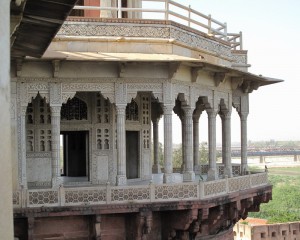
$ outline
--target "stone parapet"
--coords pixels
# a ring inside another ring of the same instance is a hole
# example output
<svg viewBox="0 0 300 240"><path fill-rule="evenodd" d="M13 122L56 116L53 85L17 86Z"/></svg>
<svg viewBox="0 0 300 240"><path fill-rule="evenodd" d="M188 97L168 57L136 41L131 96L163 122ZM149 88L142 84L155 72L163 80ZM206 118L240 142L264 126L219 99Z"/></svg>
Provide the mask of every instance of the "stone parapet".
<svg viewBox="0 0 300 240"><path fill-rule="evenodd" d="M204 182L202 181L198 182L171 184L156 184L129 186L113 186L81 187L67 188L61 187L57 189L24 189L19 191L15 191L13 197L13 203L15 208L50 207L93 205L121 204L144 203L152 203L178 201L192 201L208 199L215 197L228 195L228 194L262 186L269 186L267 173L258 173L249 175Z"/></svg>
<svg viewBox="0 0 300 240"><path fill-rule="evenodd" d="M86 51L83 49L97 49L97 52L108 52L114 50L118 51L119 48L123 48L119 52L127 51L139 53L150 53L167 54L171 52L178 55L198 59L231 67L231 63L235 61L234 56L231 51L231 47L229 43L220 39L208 35L188 27L170 21L158 20L153 20L111 19L111 22L107 19L87 20L89 19L78 20L72 18L65 22L47 51L59 49L65 45L58 42L69 41L81 41L81 51ZM130 46L125 48L121 46L135 42L135 52ZM117 38L116 43L121 47L115 48L109 46L114 43L114 38ZM80 46L74 43L73 45L69 45L68 49L62 51L72 51L72 46ZM98 42L105 41L105 46L100 44L94 46L93 42ZM84 38L88 38L88 43L84 44ZM137 47L142 44L146 45L143 47Z"/></svg>
<svg viewBox="0 0 300 240"><path fill-rule="evenodd" d="M27 239L40 239L60 236L66 239L71 239L71 236L80 236L84 239L116 239L116 233L120 239L180 239L184 240L193 239L220 239L233 240L233 225L241 218L245 219L249 211L258 211L260 203L268 202L271 197L271 186L266 184L248 189L231 192L225 190L226 194L216 194L204 199L196 196L199 184L179 184L150 185L147 189L142 186L114 187L109 186L101 192L98 188L80 189L68 189L35 191L29 191L30 201L39 201L47 197L48 205L34 205L37 207L18 208L14 209L15 225L15 235L22 239L31 236ZM138 195L140 199L154 197L153 202L142 200L136 201ZM49 205L54 201L59 201L61 206ZM90 204L91 199L97 199L98 204ZM76 205L75 202L85 201L84 204ZM60 226L69 226L64 229ZM106 205L107 198L110 203ZM194 194L190 199L190 193ZM31 227L26 229L27 224ZM223 182L219 180L214 183ZM103 204L99 204L100 199ZM95 234L100 238L95 238Z"/></svg>

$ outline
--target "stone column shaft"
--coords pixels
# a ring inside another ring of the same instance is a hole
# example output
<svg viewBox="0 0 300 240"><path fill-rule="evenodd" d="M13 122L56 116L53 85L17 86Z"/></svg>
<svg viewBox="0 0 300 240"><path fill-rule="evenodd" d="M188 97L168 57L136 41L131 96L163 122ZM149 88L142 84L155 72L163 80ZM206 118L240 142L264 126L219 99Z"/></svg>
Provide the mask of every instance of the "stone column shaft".
<svg viewBox="0 0 300 240"><path fill-rule="evenodd" d="M154 163L152 172L155 173L160 173L161 171L159 161L159 139L158 128L159 118L158 118L154 120L153 121L153 138L154 156Z"/></svg>
<svg viewBox="0 0 300 240"><path fill-rule="evenodd" d="M248 113L244 113L242 112L240 113L241 127L241 170L242 174L246 174L247 170L248 172L247 154L247 119Z"/></svg>
<svg viewBox="0 0 300 240"><path fill-rule="evenodd" d="M126 105L118 105L116 106L117 116L117 180L117 185L125 185L127 184L126 171L126 142L125 121L125 113Z"/></svg>
<svg viewBox="0 0 300 240"><path fill-rule="evenodd" d="M183 108L184 112L184 125L185 129L184 134L184 145L185 151L184 149L185 157L185 161L184 159L185 165L185 169L183 175L183 180L186 181L193 181L195 178L195 174L193 168L193 120L192 122L193 109L190 107L185 107Z"/></svg>
<svg viewBox="0 0 300 240"><path fill-rule="evenodd" d="M218 173L216 163L216 118L217 112L214 110L207 110L208 118L208 137L209 157L209 167L207 179L210 180L214 180L218 178Z"/></svg>
<svg viewBox="0 0 300 240"><path fill-rule="evenodd" d="M185 116L181 116L180 118L181 122L182 136L182 158L181 173L185 173L184 172L186 169L186 153L185 149L186 151L185 141L186 129Z"/></svg>
<svg viewBox="0 0 300 240"><path fill-rule="evenodd" d="M200 115L198 116L194 116L193 119L193 150L194 166L194 170L196 173L200 173L200 165L199 160L200 162L199 155L199 119Z"/></svg>
<svg viewBox="0 0 300 240"><path fill-rule="evenodd" d="M20 143L19 141L20 146L20 150L21 150L19 159L21 159L21 169L20 167L21 172L19 173L21 186L26 189L27 189L27 170L26 151L26 141L27 143L26 134L26 111L27 107L22 106L21 108L20 123Z"/></svg>
<svg viewBox="0 0 300 240"><path fill-rule="evenodd" d="M222 158L224 166L224 175L227 175L228 177L232 177L232 173L231 154L231 112L226 112L228 113L224 113L222 117Z"/></svg>
<svg viewBox="0 0 300 240"><path fill-rule="evenodd" d="M173 106L171 105L167 105L163 107L164 111L164 172L164 182L167 183L172 182L173 165L172 162L172 118Z"/></svg>
<svg viewBox="0 0 300 240"><path fill-rule="evenodd" d="M58 183L58 178L60 175L59 163L60 161L60 130L61 110L61 106L50 106L51 112L51 131L52 141L51 145L52 157L52 187L57 187Z"/></svg>

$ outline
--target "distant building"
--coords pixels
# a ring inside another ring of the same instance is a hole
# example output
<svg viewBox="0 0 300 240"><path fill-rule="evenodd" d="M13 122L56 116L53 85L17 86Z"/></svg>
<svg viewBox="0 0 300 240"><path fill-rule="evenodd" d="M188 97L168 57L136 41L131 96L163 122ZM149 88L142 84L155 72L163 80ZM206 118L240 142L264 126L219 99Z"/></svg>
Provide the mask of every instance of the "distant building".
<svg viewBox="0 0 300 240"><path fill-rule="evenodd" d="M241 220L235 225L233 230L234 232L234 240L261 240L259 239L266 240L300 240L300 222L283 223L273 224L267 224L267 220L261 219L252 218L248 218L244 220Z"/></svg>
<svg viewBox="0 0 300 240"><path fill-rule="evenodd" d="M233 226L241 218L246 218L249 211L258 211L260 203L268 202L272 194L272 189L266 172L251 174L247 167L247 118L249 111L249 94L261 86L272 84L279 81L248 73L247 52L242 49L242 34L228 34L227 26L192 9L171 1L162 1L164 6L155 11L163 14L163 19L146 20L142 18L144 12L155 10L142 8L142 1L80 1L68 19L64 21L76 1L46 1L26 0L22 8L16 8L22 16L12 36L11 87L11 109L12 135L14 147L13 168L15 236L20 239L180 239L233 239ZM172 133L178 129L172 129L172 113L177 114L181 120L183 153L181 173L173 173L172 158ZM241 164L235 165L231 164L231 117L233 113L240 115L241 133ZM202 113L208 113L208 138L209 165L199 165L199 119ZM216 164L216 117L222 119L222 164ZM160 166L158 159L158 122L163 117L164 128L164 166ZM187 18L175 12L174 7L190 13ZM172 20L172 15L187 21L186 26Z"/></svg>

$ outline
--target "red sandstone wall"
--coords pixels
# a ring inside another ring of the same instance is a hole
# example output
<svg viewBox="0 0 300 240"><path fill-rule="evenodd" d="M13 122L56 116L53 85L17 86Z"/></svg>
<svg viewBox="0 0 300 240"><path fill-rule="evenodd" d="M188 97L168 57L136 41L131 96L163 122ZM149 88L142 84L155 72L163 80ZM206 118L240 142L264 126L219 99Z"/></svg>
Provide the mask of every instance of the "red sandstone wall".
<svg viewBox="0 0 300 240"><path fill-rule="evenodd" d="M234 240L233 231L233 229L232 228L227 231L222 233L223 234L214 235L216 236L202 237L197 238L194 240Z"/></svg>
<svg viewBox="0 0 300 240"><path fill-rule="evenodd" d="M102 217L101 218L101 240L124 240L126 236L125 220L124 215L113 214L111 215L105 215Z"/></svg>
<svg viewBox="0 0 300 240"><path fill-rule="evenodd" d="M90 222L87 216L71 216L69 217L64 217L42 218L35 218L34 225L33 236L35 240L46 239L61 239L84 240L88 240L90 235Z"/></svg>
<svg viewBox="0 0 300 240"><path fill-rule="evenodd" d="M85 10L84 12L84 16L87 17L99 17L100 15L100 11L94 10ZM84 5L87 6L100 6L100 0L84 0Z"/></svg>

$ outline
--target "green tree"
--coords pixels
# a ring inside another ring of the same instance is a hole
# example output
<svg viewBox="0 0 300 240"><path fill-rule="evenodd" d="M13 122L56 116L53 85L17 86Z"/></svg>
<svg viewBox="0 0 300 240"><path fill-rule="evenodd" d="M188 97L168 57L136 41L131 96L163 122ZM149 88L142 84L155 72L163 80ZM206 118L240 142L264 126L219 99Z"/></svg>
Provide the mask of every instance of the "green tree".
<svg viewBox="0 0 300 240"><path fill-rule="evenodd" d="M207 164L208 162L208 146L207 142L201 142L200 147L200 164Z"/></svg>
<svg viewBox="0 0 300 240"><path fill-rule="evenodd" d="M173 149L173 168L181 168L182 162L182 146L180 143L180 146L176 148Z"/></svg>

